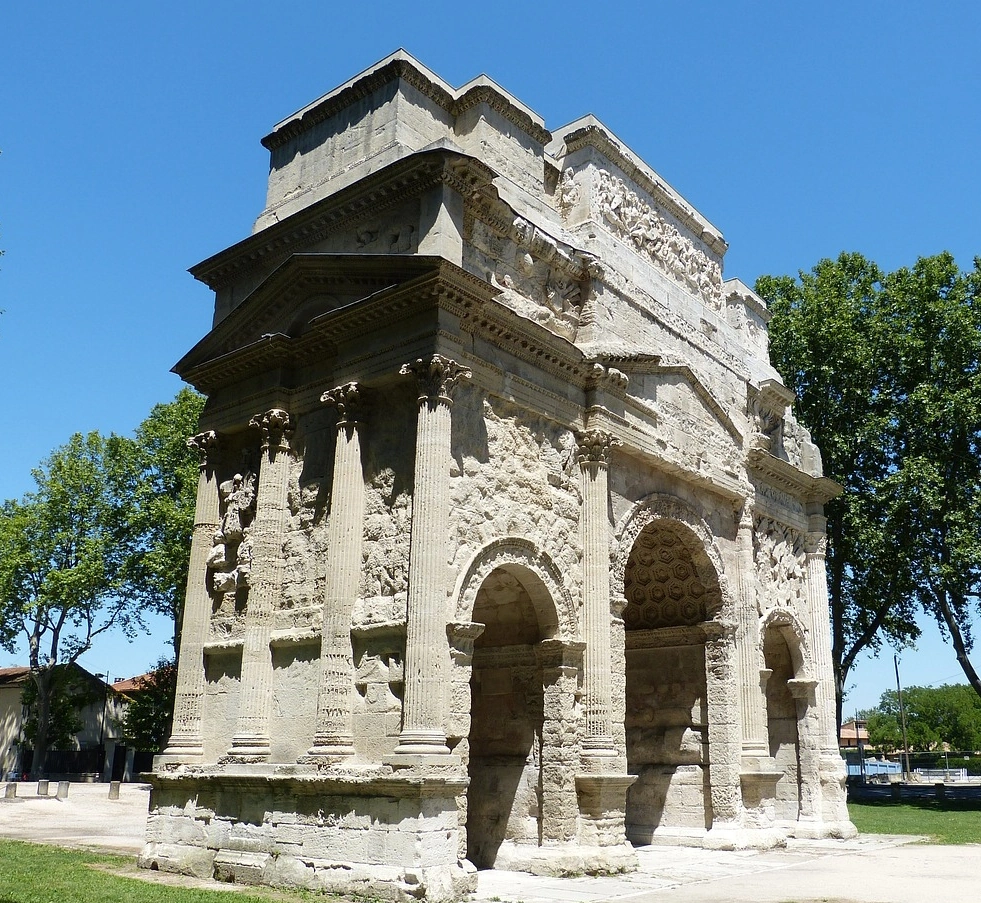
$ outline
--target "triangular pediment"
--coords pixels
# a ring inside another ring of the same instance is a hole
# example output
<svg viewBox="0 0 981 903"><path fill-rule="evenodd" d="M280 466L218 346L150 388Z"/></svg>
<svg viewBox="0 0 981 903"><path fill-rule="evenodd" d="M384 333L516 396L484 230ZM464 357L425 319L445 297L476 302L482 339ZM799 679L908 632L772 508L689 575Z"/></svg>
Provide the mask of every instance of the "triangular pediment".
<svg viewBox="0 0 981 903"><path fill-rule="evenodd" d="M298 253L292 255L273 271L224 319L175 366L174 371L181 375L211 360L226 356L270 337L296 339L304 335L319 318L363 301L378 294L432 274L443 263L439 257L366 254Z"/></svg>
<svg viewBox="0 0 981 903"><path fill-rule="evenodd" d="M685 431L709 430L727 438L733 445L742 447L743 435L727 408L715 395L706 383L689 364L669 357L651 354L623 355L600 355L596 357L607 366L623 371L629 378L627 394L640 408L651 413L652 423L663 427L669 425Z"/></svg>

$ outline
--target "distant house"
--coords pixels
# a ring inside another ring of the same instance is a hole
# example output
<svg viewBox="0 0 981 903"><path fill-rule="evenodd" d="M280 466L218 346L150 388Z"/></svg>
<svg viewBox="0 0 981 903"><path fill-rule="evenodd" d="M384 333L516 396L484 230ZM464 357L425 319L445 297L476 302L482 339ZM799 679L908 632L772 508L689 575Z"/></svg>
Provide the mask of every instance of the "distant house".
<svg viewBox="0 0 981 903"><path fill-rule="evenodd" d="M867 721L863 719L854 719L844 722L841 726L839 736L839 745L843 748L856 748L868 746L869 742L869 738L867 726Z"/></svg>
<svg viewBox="0 0 981 903"><path fill-rule="evenodd" d="M57 775L85 776L97 778L103 775L107 765L106 751L122 736L118 725L127 704L126 698L98 676L75 664L69 666L81 682L91 687L91 701L79 711L82 727L73 737L70 749L50 749L46 769L49 777ZM33 751L24 735L24 726L29 714L22 701L23 693L30 680L29 668L22 666L0 668L0 774L4 777L25 773L30 769Z"/></svg>

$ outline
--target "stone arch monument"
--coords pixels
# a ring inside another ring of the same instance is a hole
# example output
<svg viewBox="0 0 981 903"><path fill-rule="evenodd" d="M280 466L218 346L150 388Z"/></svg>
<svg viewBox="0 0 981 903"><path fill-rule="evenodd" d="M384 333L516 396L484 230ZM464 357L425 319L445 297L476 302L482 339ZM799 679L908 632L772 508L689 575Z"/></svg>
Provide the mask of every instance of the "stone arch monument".
<svg viewBox="0 0 981 903"><path fill-rule="evenodd" d="M191 269L215 294L214 327L174 368L209 398L194 446L201 462L172 737L156 763L143 866L237 881L299 886L407 900L456 900L474 888L477 867L600 873L633 869L635 843L680 842L732 848L780 843L791 834L850 834L835 732L821 506L837 491L767 356L767 306L739 280L722 278L726 244L718 230L591 115L554 131L520 101L485 77L453 88L401 50L283 121L263 141L271 156L266 203L249 236Z"/></svg>

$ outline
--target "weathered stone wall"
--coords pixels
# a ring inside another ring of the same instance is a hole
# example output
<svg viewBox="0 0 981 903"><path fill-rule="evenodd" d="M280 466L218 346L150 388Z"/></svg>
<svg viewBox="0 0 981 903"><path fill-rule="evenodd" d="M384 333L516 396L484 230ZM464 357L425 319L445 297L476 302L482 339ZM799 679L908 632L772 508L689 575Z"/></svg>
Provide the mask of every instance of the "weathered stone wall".
<svg viewBox="0 0 981 903"><path fill-rule="evenodd" d="M191 271L216 291L215 327L175 368L210 397L194 446L202 455L174 737L159 765L144 865L234 879L415 899L450 900L473 888L472 862L555 873L630 869L637 860L624 837L737 846L780 843L789 830L815 836L850 833L834 739L821 504L836 492L767 355L766 305L738 280L722 280L725 241L713 226L591 116L550 135L537 115L483 76L456 90L400 52L283 121L263 141L272 154L267 200L252 236Z"/></svg>
<svg viewBox="0 0 981 903"><path fill-rule="evenodd" d="M492 541L507 537L523 537L532 541L548 556L561 573L566 591L575 599L579 593L579 499L575 458L575 439L569 429L494 396L471 390L461 390L454 407L451 482L451 542L454 572L459 573L478 551Z"/></svg>

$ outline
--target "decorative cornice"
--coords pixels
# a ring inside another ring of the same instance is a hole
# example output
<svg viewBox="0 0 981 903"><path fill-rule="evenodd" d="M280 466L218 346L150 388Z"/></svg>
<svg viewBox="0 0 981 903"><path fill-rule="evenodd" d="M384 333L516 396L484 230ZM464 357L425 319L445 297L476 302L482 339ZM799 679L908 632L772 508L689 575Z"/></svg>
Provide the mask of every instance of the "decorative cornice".
<svg viewBox="0 0 981 903"><path fill-rule="evenodd" d="M262 145L272 152L322 122L363 100L387 85L401 81L415 89L456 118L478 104L486 103L537 141L545 144L552 140L552 135L510 96L487 79L456 89L451 88L403 52L398 52L388 62L373 68L340 88L326 95L276 126L273 131L262 139Z"/></svg>
<svg viewBox="0 0 981 903"><path fill-rule="evenodd" d="M545 145L552 140L552 134L524 111L499 90L486 83L466 90L452 105L450 111L456 117L484 102L535 140Z"/></svg>
<svg viewBox="0 0 981 903"><path fill-rule="evenodd" d="M454 103L454 96L443 87L427 77L415 66L406 59L397 57L381 67L373 69L347 86L316 101L298 114L282 122L261 140L262 145L272 151L311 128L372 94L389 83L399 80L404 81L449 111Z"/></svg>
<svg viewBox="0 0 981 903"><path fill-rule="evenodd" d="M365 215L375 215L444 182L462 192L471 193L494 178L494 172L479 160L448 149L440 148L412 154L306 207L190 268L190 274L216 291L245 274L260 269L267 270L281 262L296 250L318 243Z"/></svg>
<svg viewBox="0 0 981 903"><path fill-rule="evenodd" d="M842 493L844 487L827 477L812 477L791 464L770 454L763 449L753 448L747 454L747 469L761 480L774 486L801 500L805 504L825 504Z"/></svg>

